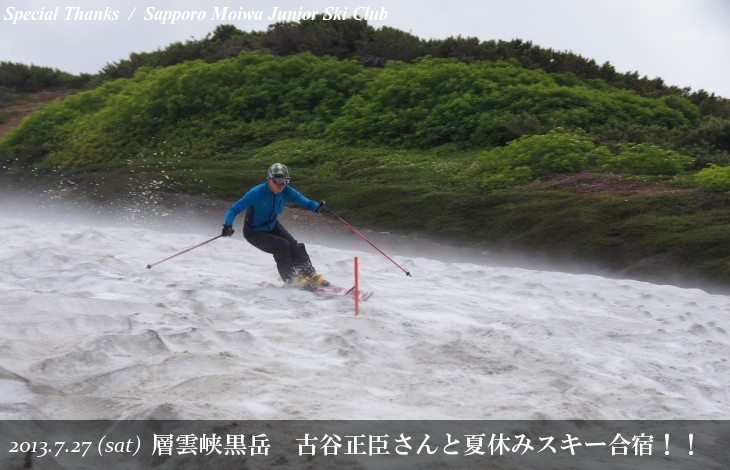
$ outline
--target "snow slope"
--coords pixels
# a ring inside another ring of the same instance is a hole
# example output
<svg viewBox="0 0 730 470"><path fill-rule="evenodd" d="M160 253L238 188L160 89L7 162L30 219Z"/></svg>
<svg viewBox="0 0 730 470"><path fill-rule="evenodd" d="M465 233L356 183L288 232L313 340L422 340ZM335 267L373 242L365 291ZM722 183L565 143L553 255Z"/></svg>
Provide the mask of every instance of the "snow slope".
<svg viewBox="0 0 730 470"><path fill-rule="evenodd" d="M314 265L336 284L350 285L353 277L353 256L359 256L362 288L376 292L355 317L351 298L324 298L299 290L258 288L258 281L278 282L272 256L257 251L239 237L218 240L148 270L145 266L205 240L218 233L175 233L67 220L50 222L31 216L14 215L0 220L0 419L627 419L727 419L730 415L730 297L697 290L600 277L393 256L414 275L410 278L365 244L360 251L309 244Z"/></svg>

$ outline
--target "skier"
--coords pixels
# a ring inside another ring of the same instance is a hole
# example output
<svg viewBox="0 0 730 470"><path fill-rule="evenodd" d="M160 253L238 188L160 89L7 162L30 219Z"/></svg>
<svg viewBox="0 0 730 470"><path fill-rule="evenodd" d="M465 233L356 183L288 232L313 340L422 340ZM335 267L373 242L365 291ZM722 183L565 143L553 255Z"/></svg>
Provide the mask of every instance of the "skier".
<svg viewBox="0 0 730 470"><path fill-rule="evenodd" d="M241 212L245 211L243 230L244 237L250 244L274 257L278 271L283 281L306 288L329 285L325 278L317 273L312 264L304 244L298 242L277 219L278 215L283 212L285 204L291 202L311 211L320 213L329 212L329 207L325 201L317 202L308 199L289 185L290 179L288 167L280 163L275 163L269 167L267 181L252 188L227 210L221 236L231 237L235 231L232 226L235 219Z"/></svg>

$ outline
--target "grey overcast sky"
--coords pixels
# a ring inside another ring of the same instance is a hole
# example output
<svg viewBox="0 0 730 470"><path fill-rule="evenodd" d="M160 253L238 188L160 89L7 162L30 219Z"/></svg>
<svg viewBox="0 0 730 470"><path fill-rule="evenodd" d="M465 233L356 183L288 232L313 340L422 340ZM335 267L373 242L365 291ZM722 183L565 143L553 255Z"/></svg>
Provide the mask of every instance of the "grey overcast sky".
<svg viewBox="0 0 730 470"><path fill-rule="evenodd" d="M268 20L276 6L280 11L325 13L327 8L343 10L350 16L367 8L376 16L367 21L374 27L391 26L425 39L440 39L457 35L477 37L481 40L528 40L541 47L574 52L602 64L608 60L619 72L636 72L650 78L661 77L667 84L710 92L730 98L730 0L424 0L411 2L390 0L311 0L264 1L260 0L27 0L0 0L0 60L53 67L72 73L95 73L107 64L126 58L133 52L152 51L177 41L203 38L220 23L231 24L243 30L264 30L275 21ZM228 13L260 11L261 19L214 19L215 8L228 7ZM162 24L161 16L167 11L198 12L198 18ZM107 12L107 19L85 20L82 15L96 11ZM55 19L47 17L59 8Z"/></svg>

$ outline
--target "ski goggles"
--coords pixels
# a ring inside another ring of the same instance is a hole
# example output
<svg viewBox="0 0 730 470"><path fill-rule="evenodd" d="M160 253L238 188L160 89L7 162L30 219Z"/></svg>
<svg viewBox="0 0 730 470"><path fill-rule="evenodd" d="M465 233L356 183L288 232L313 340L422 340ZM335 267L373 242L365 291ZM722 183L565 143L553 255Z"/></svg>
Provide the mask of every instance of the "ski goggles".
<svg viewBox="0 0 730 470"><path fill-rule="evenodd" d="M290 178L291 177L277 176L272 176L272 180L275 184L279 186L283 186L289 184Z"/></svg>

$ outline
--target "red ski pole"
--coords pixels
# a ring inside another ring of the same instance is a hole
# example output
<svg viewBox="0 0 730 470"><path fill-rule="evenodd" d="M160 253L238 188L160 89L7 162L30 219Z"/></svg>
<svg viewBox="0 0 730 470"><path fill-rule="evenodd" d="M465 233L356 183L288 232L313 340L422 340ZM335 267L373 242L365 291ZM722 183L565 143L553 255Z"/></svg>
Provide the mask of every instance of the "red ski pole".
<svg viewBox="0 0 730 470"><path fill-rule="evenodd" d="M353 227L333 211L331 209L329 212L331 213L341 221L352 231L371 246L395 265L404 272L407 276L412 277L410 272L406 270L385 253L364 236L360 233Z"/></svg>
<svg viewBox="0 0 730 470"><path fill-rule="evenodd" d="M152 264L148 264L145 268L150 269L154 266L168 260L183 254L201 246L221 237L223 235L219 235L215 237L208 240L197 245L182 251L176 254L157 262Z"/></svg>

